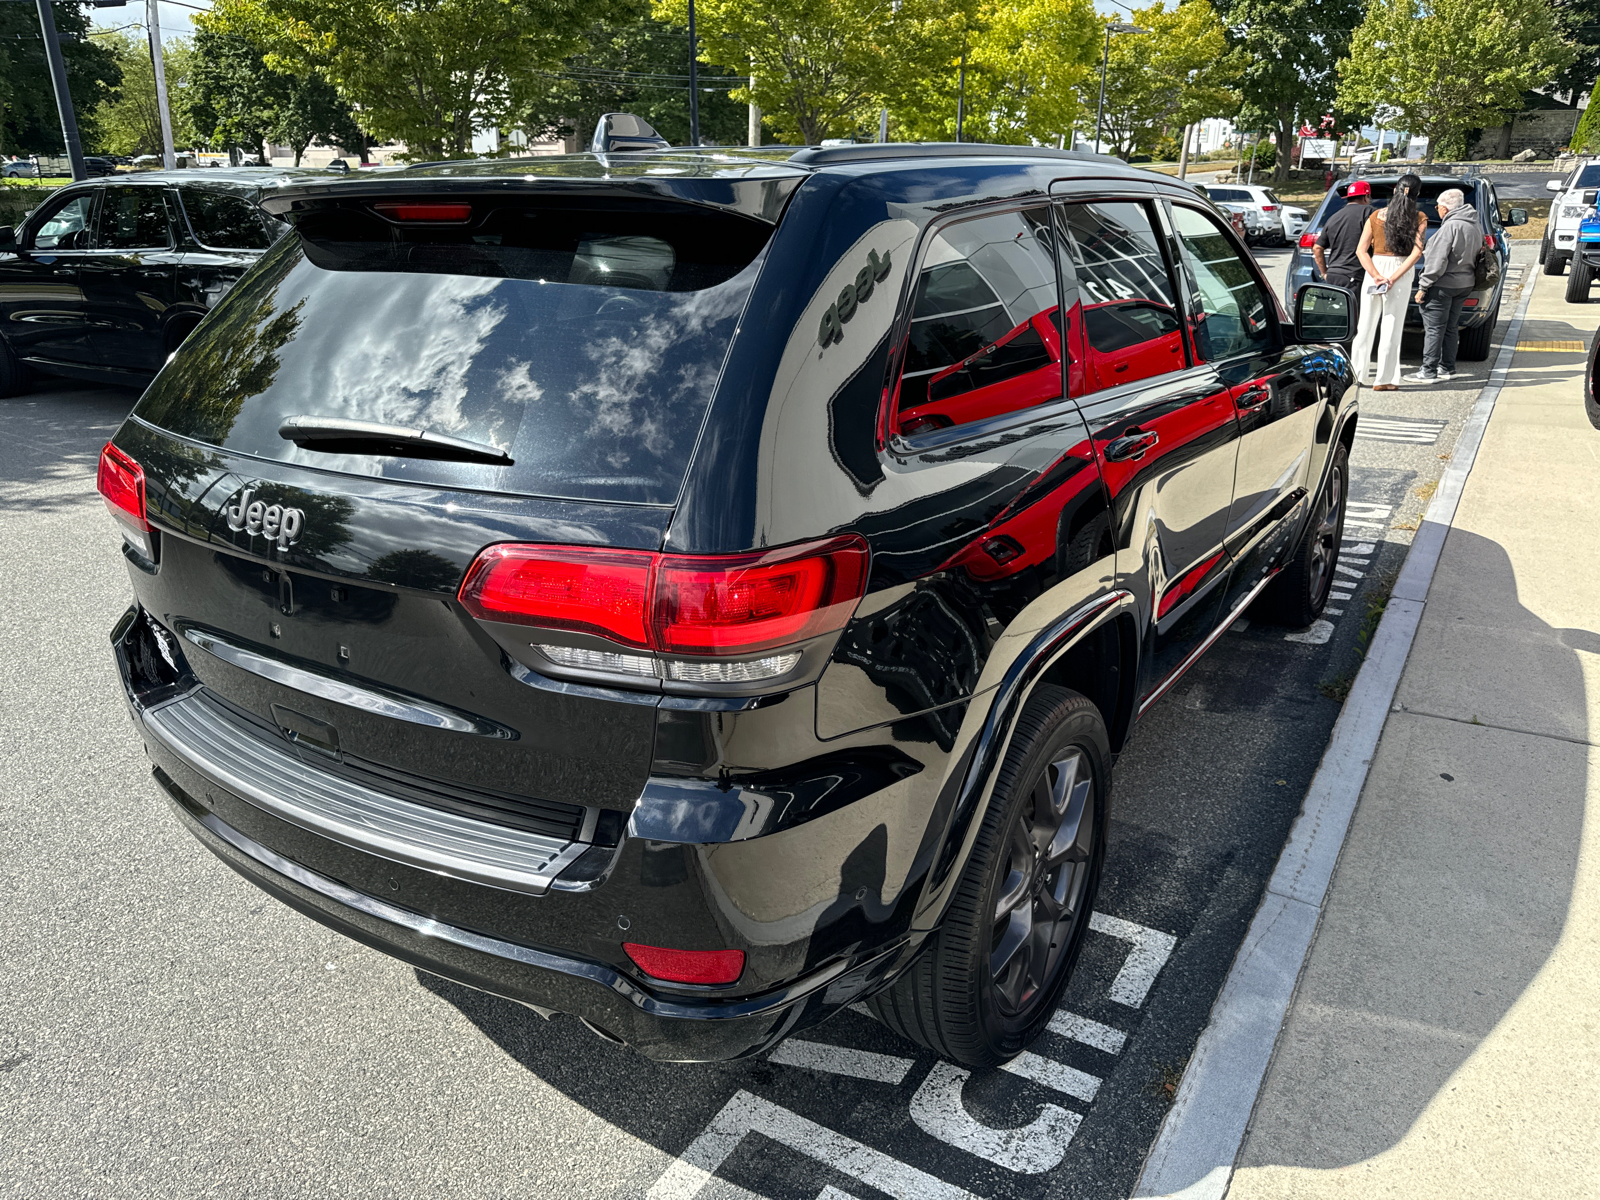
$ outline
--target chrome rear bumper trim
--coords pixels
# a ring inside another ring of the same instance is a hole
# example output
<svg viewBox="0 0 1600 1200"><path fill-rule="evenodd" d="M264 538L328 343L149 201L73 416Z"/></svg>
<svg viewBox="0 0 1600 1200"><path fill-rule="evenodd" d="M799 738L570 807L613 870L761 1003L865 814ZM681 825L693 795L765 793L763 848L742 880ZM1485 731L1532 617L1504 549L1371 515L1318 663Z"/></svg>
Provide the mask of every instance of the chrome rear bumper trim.
<svg viewBox="0 0 1600 1200"><path fill-rule="evenodd" d="M198 690L143 712L142 721L152 736L196 772L266 812L352 848L398 862L496 888L531 894L543 894L560 873L587 849L586 845L481 821L408 801L321 771L303 761L290 750L273 745L241 727Z"/></svg>

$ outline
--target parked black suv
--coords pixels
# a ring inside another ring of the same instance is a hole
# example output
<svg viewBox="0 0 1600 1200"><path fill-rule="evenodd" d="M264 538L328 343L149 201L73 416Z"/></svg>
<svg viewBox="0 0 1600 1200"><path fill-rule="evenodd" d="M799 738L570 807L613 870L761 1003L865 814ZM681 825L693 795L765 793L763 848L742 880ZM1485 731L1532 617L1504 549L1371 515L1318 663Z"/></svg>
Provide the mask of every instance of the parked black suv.
<svg viewBox="0 0 1600 1200"><path fill-rule="evenodd" d="M1105 853L1112 760L1136 720L1245 608L1301 626L1322 611L1342 528L1354 407L1346 292L1310 286L1292 325L1225 219L1189 188L1094 155L947 144L589 156L443 166L376 178L293 183L262 201L294 227L181 347L103 453L99 486L121 526L136 599L112 635L128 699L174 811L205 845L250 880L309 915L427 971L584 1022L659 1059L748 1055L864 996L888 1024L965 1063L996 1063L1018 1052L1050 1016L1083 938Z"/></svg>
<svg viewBox="0 0 1600 1200"><path fill-rule="evenodd" d="M56 191L15 229L0 227L0 397L15 394L24 385L26 369L77 378L143 386L207 311L256 261L284 227L256 206L263 189L294 176L280 170L145 173L79 183Z"/></svg>

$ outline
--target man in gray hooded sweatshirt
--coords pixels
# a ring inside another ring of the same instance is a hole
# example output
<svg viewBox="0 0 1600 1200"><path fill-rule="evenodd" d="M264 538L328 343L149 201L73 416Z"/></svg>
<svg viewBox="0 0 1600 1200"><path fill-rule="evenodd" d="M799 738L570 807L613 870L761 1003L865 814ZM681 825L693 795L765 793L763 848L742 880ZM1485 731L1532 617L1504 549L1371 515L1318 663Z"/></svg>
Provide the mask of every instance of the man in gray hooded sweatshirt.
<svg viewBox="0 0 1600 1200"><path fill-rule="evenodd" d="M1416 299L1421 306L1424 329L1423 363L1417 372L1405 377L1408 381L1423 383L1445 382L1454 376L1463 302L1475 288L1475 260L1484 238L1476 210L1466 202L1462 190L1452 188L1441 193L1436 202L1442 222L1427 243Z"/></svg>

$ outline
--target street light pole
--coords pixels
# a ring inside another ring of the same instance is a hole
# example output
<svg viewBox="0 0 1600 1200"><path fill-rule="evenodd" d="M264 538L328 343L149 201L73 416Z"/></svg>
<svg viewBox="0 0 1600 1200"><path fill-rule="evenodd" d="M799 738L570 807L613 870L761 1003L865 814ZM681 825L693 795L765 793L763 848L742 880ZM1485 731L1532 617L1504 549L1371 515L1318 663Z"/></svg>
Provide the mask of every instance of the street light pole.
<svg viewBox="0 0 1600 1200"><path fill-rule="evenodd" d="M162 141L163 167L169 171L175 168L175 155L161 41L158 8L158 0L147 0L148 28Z"/></svg>
<svg viewBox="0 0 1600 1200"><path fill-rule="evenodd" d="M87 175L76 121L50 0L37 0L41 26L56 102L73 179L78 182L86 179Z"/></svg>
<svg viewBox="0 0 1600 1200"><path fill-rule="evenodd" d="M966 49L964 45L959 64L958 86L958 104L955 137L956 143L961 143L963 139L964 109L964 90Z"/></svg>
<svg viewBox="0 0 1600 1200"><path fill-rule="evenodd" d="M1114 33L1125 33L1148 34L1152 31L1131 24L1120 22L1107 22L1105 32L1100 80L1099 99L1097 113L1094 150L1098 153L1102 151L1100 146L1105 98L1110 36Z"/></svg>
<svg viewBox="0 0 1600 1200"><path fill-rule="evenodd" d="M695 7L694 0L688 0L688 31L690 52L689 71L689 81L690 93L689 102L690 146L698 147L700 143L697 68L698 47L695 30ZM149 0L153 6L157 0Z"/></svg>

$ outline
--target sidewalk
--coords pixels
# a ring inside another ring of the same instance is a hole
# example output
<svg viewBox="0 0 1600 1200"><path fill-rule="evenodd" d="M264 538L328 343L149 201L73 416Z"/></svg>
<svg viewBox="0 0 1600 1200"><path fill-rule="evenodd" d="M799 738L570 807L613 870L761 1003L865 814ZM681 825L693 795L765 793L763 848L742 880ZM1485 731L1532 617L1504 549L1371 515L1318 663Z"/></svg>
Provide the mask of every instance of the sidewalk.
<svg viewBox="0 0 1600 1200"><path fill-rule="evenodd" d="M1297 1200L1302 1197L1600 1197L1600 435L1583 416L1581 351L1528 348L1533 344L1586 342L1600 323L1600 307L1564 304L1564 279L1537 277L1511 368L1461 498L1299 982L1232 1176L1229 1200Z"/></svg>

